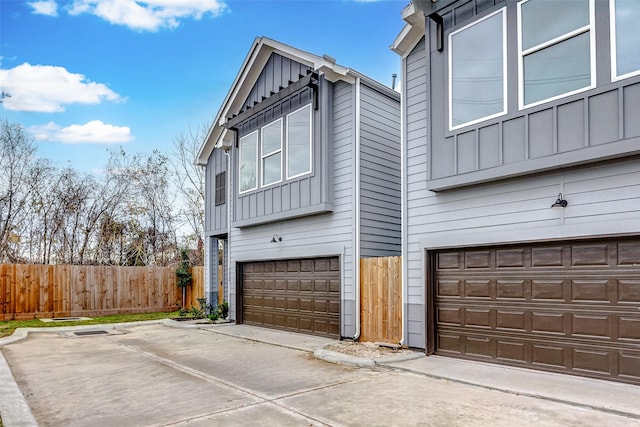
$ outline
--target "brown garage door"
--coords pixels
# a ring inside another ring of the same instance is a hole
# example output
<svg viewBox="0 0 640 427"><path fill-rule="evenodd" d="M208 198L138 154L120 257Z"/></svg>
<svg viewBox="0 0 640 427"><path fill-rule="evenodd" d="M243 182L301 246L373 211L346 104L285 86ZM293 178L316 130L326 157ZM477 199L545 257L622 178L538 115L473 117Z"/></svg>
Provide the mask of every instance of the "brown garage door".
<svg viewBox="0 0 640 427"><path fill-rule="evenodd" d="M340 265L338 257L328 258L281 260L247 263L242 266L242 301L243 323L271 327L298 332L340 338Z"/></svg>
<svg viewBox="0 0 640 427"><path fill-rule="evenodd" d="M640 384L640 239L597 240L441 251L433 254L433 262L436 353L444 355Z"/></svg>

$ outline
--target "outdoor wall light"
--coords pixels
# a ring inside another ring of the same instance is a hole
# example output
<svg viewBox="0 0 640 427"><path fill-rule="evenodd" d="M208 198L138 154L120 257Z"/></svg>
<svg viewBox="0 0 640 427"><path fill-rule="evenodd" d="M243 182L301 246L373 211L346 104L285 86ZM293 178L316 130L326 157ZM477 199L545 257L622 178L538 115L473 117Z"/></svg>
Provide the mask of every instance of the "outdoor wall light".
<svg viewBox="0 0 640 427"><path fill-rule="evenodd" d="M559 193L558 196L557 200L550 206L553 208L563 208L567 207L568 203L567 200L564 199L562 193Z"/></svg>
<svg viewBox="0 0 640 427"><path fill-rule="evenodd" d="M281 242L282 241L282 237L277 234L274 234L270 242L273 243Z"/></svg>

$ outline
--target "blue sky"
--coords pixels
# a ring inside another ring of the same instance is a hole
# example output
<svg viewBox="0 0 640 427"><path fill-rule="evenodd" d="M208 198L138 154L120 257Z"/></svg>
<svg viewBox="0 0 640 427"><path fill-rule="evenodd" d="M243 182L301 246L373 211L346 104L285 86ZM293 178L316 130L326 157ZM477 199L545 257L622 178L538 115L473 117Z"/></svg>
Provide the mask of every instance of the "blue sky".
<svg viewBox="0 0 640 427"><path fill-rule="evenodd" d="M0 88L12 96L3 100L0 116L23 126L36 139L39 156L51 159L59 168L68 165L88 173L105 167L108 151L117 151L121 145L127 153L148 153L155 149L167 152L181 132L210 125L256 36L265 36L318 55L329 54L341 65L348 66L390 86L392 73L400 74L400 58L388 48L404 25L400 13L409 0L356 1L352 0L235 0L86 0L44 1L0 0Z"/></svg>

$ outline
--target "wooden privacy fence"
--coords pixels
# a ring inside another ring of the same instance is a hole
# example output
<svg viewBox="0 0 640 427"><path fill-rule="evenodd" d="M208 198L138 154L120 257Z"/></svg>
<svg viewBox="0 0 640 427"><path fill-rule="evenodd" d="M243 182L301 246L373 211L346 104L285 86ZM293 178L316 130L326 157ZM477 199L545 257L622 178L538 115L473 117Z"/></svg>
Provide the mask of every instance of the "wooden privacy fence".
<svg viewBox="0 0 640 427"><path fill-rule="evenodd" d="M0 320L24 319L77 316L101 316L122 313L135 313L177 310L177 303L182 302L182 290L176 286L175 268L163 267L74 266L69 265L0 264ZM197 298L204 297L204 267L193 267L193 284L187 287L186 308L197 304Z"/></svg>
<svg viewBox="0 0 640 427"><path fill-rule="evenodd" d="M383 342L394 344L398 344L402 338L402 274L402 257L380 257L378 258L362 258L360 262L361 330L360 341Z"/></svg>

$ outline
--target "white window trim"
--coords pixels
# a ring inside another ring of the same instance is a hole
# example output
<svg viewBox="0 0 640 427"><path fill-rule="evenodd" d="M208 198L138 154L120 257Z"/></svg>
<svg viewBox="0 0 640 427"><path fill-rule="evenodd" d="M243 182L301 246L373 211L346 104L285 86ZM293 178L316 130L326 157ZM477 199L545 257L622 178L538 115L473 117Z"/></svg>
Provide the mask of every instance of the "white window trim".
<svg viewBox="0 0 640 427"><path fill-rule="evenodd" d="M449 131L452 131L492 119L506 114L507 112L507 33L506 6L459 29L449 34L448 39L448 112ZM503 107L502 111L497 113L457 125L453 125L452 78L452 37L456 34L465 30L483 21L492 17L498 14L502 14L503 68Z"/></svg>
<svg viewBox="0 0 640 427"><path fill-rule="evenodd" d="M617 66L617 36L616 7L616 0L610 0L609 4L610 20L610 32L611 54L611 78L612 82L621 80L638 75L640 75L640 69L626 74L618 75Z"/></svg>
<svg viewBox="0 0 640 427"><path fill-rule="evenodd" d="M287 179L291 179L299 177L308 174L312 173L313 169L313 111L310 104L308 104L286 115L286 132L285 136L286 140L286 160L285 158L287 172L286 173ZM289 127L289 117L293 115L304 109L309 109L309 170L292 176L289 175L289 135L288 131Z"/></svg>
<svg viewBox="0 0 640 427"><path fill-rule="evenodd" d="M265 125L261 127L260 132L260 137L258 143L259 147L260 159L260 187L265 188L282 182L282 178L283 174L282 167L283 158L282 154L283 138L283 119L282 117ZM264 138L263 133L265 128L273 125L279 122L280 145L279 148L268 153L263 153L262 151ZM281 153L280 160L280 172L279 179L276 181L264 184L264 160L276 154Z"/></svg>
<svg viewBox="0 0 640 427"><path fill-rule="evenodd" d="M596 87L596 53L595 20L595 13L594 0L589 0L589 24L580 28L564 34L553 39L522 51L522 14L521 9L523 4L530 0L523 0L517 4L518 70L518 101L520 110L536 106L592 89ZM524 57L528 54L541 50L547 47L552 46L586 32L589 32L590 40L590 69L591 81L589 86L538 101L528 104L524 104Z"/></svg>
<svg viewBox="0 0 640 427"><path fill-rule="evenodd" d="M255 173L256 175L255 186L252 188L240 191L241 181L242 152L241 145L242 147L242 140L254 134L258 135L257 134L258 130L256 130L240 138L239 145L238 174L238 184L239 194L243 194L252 191L256 190L258 187L258 168L259 146L260 142L258 138L256 138L256 162Z"/></svg>

